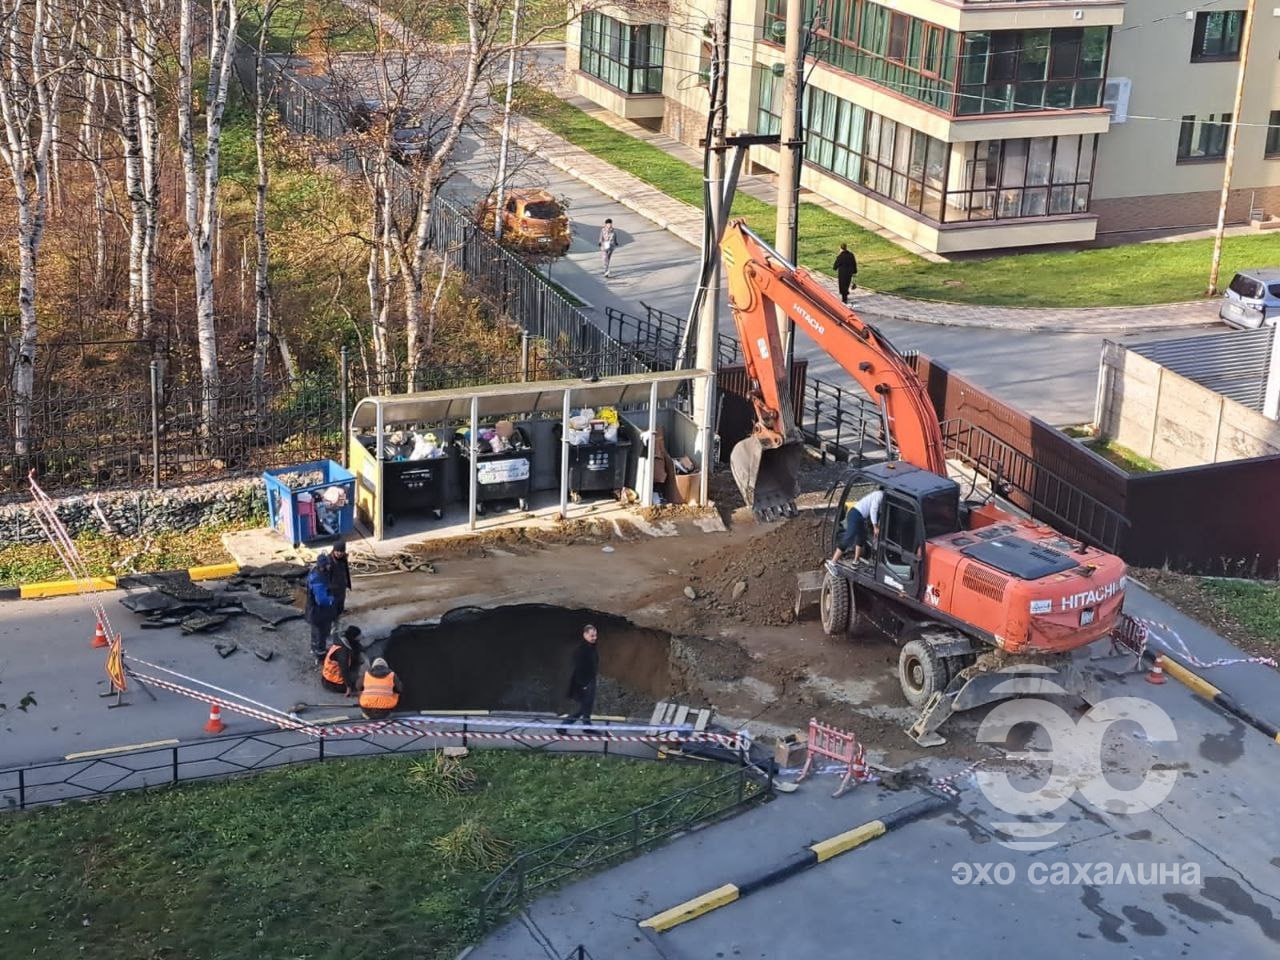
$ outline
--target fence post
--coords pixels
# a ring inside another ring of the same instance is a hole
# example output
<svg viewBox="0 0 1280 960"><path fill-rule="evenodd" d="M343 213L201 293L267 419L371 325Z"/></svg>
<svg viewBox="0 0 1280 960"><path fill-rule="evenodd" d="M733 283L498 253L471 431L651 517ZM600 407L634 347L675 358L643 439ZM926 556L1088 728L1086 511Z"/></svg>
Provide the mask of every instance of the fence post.
<svg viewBox="0 0 1280 960"><path fill-rule="evenodd" d="M339 388L340 410L340 431L341 462L344 468L349 468L348 457L347 431L348 427L348 386L349 372L347 347L343 345L340 351Z"/></svg>
<svg viewBox="0 0 1280 960"><path fill-rule="evenodd" d="M318 754L318 761L322 763L325 759L325 737L322 736L318 738L319 749Z"/></svg>
<svg viewBox="0 0 1280 960"><path fill-rule="evenodd" d="M530 336L528 330L522 330L521 337L521 365L520 369L521 377L521 382L528 382L530 378L530 369L529 365L530 357Z"/></svg>
<svg viewBox="0 0 1280 960"><path fill-rule="evenodd" d="M639 846L640 840L640 832L639 811L634 809L632 813L631 836L631 844L633 850Z"/></svg>
<svg viewBox="0 0 1280 960"><path fill-rule="evenodd" d="M171 772L172 778L171 782L176 784L179 780L179 765L178 746L171 747Z"/></svg>
<svg viewBox="0 0 1280 960"><path fill-rule="evenodd" d="M160 444L159 421L159 371L157 362L153 359L150 363L149 376L149 389L151 413L151 435L153 464L152 469L152 485L155 490L160 489Z"/></svg>
<svg viewBox="0 0 1280 960"><path fill-rule="evenodd" d="M19 810L25 809L25 771L21 767L18 771Z"/></svg>

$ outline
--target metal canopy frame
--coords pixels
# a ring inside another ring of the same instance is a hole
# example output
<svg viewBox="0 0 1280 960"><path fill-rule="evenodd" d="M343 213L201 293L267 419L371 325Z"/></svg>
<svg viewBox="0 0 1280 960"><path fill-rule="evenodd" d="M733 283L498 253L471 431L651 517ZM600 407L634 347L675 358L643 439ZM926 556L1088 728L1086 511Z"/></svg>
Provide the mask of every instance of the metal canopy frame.
<svg viewBox="0 0 1280 960"><path fill-rule="evenodd" d="M384 539L382 472L383 446L388 427L407 424L439 424L466 420L470 423L469 490L469 531L477 530L477 443L480 419L519 414L559 413L561 421L560 519L568 517L569 489L568 423L572 406L599 408L608 405L622 410L646 407L650 412L649 429L644 433L648 454L638 470L642 506L652 506L657 444L651 443L659 402L672 399L687 381L706 381L708 392L714 387L715 372L695 369L657 372L596 379L554 380L466 387L397 395L366 397L357 403L350 418L349 437L362 430L375 431L374 458L377 465L377 508L374 512L374 539ZM711 404L707 404L699 424L700 454L699 503L705 506L708 500L711 446Z"/></svg>

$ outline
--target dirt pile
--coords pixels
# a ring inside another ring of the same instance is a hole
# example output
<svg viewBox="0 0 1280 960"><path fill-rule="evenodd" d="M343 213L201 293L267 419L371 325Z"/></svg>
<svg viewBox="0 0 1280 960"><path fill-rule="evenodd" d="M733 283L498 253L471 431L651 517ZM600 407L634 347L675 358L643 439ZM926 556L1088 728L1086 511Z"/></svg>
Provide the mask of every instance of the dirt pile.
<svg viewBox="0 0 1280 960"><path fill-rule="evenodd" d="M469 535L424 540L407 546L405 551L427 560L471 558L481 558L504 552L524 555L552 546L634 540L644 535L628 520L596 519L584 519L558 523L551 527L510 527Z"/></svg>
<svg viewBox="0 0 1280 960"><path fill-rule="evenodd" d="M725 547L711 555L692 562L689 584L695 592L694 604L721 617L760 625L783 625L793 622L797 573L818 568L825 554L826 526L823 517L804 516L771 525L768 532L745 543Z"/></svg>

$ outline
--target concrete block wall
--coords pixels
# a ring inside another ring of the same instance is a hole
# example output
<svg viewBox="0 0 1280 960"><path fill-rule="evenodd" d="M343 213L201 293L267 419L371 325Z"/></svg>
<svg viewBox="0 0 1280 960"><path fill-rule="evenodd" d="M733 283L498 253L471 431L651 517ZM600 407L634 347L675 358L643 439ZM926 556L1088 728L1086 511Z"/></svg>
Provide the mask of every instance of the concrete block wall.
<svg viewBox="0 0 1280 960"><path fill-rule="evenodd" d="M1113 342L1104 344L1096 420L1100 433L1169 469L1280 454L1280 424Z"/></svg>

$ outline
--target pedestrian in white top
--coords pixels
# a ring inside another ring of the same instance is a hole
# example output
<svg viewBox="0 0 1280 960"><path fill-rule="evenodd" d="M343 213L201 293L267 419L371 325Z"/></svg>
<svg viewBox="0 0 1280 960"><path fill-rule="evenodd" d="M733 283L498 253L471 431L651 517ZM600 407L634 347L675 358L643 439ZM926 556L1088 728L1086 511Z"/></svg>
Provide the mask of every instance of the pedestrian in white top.
<svg viewBox="0 0 1280 960"><path fill-rule="evenodd" d="M836 563L850 547L854 548L853 563L861 562L868 524L874 536L878 540L880 512L883 496L883 488L878 487L860 499L848 509L832 560Z"/></svg>
<svg viewBox="0 0 1280 960"><path fill-rule="evenodd" d="M602 260L605 271L604 276L609 279L612 255L618 244L615 230L611 219L606 219L599 238L598 245L601 252Z"/></svg>

